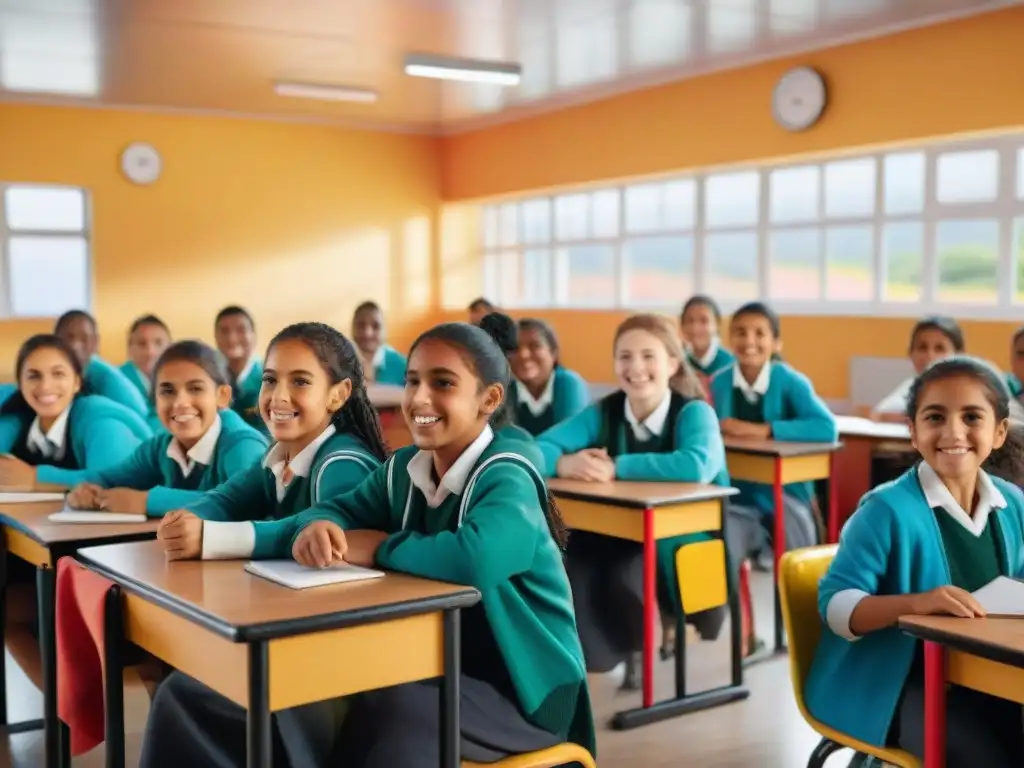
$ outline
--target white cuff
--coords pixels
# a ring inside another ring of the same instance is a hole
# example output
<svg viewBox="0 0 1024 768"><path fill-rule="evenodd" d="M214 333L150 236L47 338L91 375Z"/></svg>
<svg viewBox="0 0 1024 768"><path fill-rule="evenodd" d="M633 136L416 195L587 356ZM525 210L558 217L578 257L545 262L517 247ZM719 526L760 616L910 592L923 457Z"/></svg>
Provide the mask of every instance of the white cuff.
<svg viewBox="0 0 1024 768"><path fill-rule="evenodd" d="M858 640L860 636L853 633L850 627L850 620L856 607L863 598L870 596L869 593L856 589L847 589L837 592L830 600L826 609L826 618L828 626L837 635L851 642Z"/></svg>
<svg viewBox="0 0 1024 768"><path fill-rule="evenodd" d="M238 559L252 557L255 545L255 529L252 523L247 521L237 522L224 522L204 521L203 528L202 559L206 560L219 559Z"/></svg>

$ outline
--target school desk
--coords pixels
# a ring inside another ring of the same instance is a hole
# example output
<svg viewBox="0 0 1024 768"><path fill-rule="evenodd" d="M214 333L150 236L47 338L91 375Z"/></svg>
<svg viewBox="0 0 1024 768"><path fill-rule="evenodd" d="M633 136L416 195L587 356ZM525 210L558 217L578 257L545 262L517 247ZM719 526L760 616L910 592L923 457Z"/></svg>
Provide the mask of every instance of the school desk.
<svg viewBox="0 0 1024 768"><path fill-rule="evenodd" d="M723 501L738 492L732 488L709 485L651 482L621 482L597 483L553 478L547 486L555 497L567 527L642 543L644 612L643 621L642 704L640 708L618 712L611 723L615 729L627 729L746 698L750 692L743 686L741 625L738 595L733 585L728 590L732 655L731 684L691 695L686 692L685 631L678 632L676 639L675 668L676 697L655 704L653 691L656 619L659 613L656 595L656 540L696 532L707 532L724 541L725 518ZM696 577L685 589L700 590L704 585Z"/></svg>
<svg viewBox="0 0 1024 768"><path fill-rule="evenodd" d="M459 767L459 737L460 609L475 605L481 597L475 589L391 573L380 579L299 590L289 589L245 572L243 561L167 561L159 543L153 541L81 549L76 558L86 566L114 583L104 639L108 681L121 680L122 650L136 646L196 679L247 710L247 767L271 768L271 713L309 703L420 680L441 678L441 767ZM108 713L107 750L123 757L123 686L114 684L106 689Z"/></svg>
<svg viewBox="0 0 1024 768"><path fill-rule="evenodd" d="M836 420L843 447L840 464L834 480L838 506L837 533L843 523L855 510L860 500L871 488L872 457L875 451L888 445L906 448L910 441L909 427L904 423L885 423L854 416L837 416Z"/></svg>
<svg viewBox="0 0 1024 768"><path fill-rule="evenodd" d="M0 556L0 649L4 646L4 618L6 611L6 557L9 553L36 567L37 621L43 682L44 716L41 722L37 720L11 724L7 722L5 666L0 663L0 721L8 733L45 729L46 768L70 768L69 743L58 720L57 709L56 645L54 627L56 564L61 557L73 554L83 546L150 539L154 538L158 520L129 524L74 524L50 522L47 517L65 506L61 501L20 504L0 504L0 525L3 529L3 551Z"/></svg>
<svg viewBox="0 0 1024 768"><path fill-rule="evenodd" d="M964 619L946 616L906 616L899 619L899 628L924 642L925 725L924 744L924 768L944 768L946 753L946 683L952 683L1015 702L1024 704L1024 620L1009 618Z"/></svg>
<svg viewBox="0 0 1024 768"><path fill-rule="evenodd" d="M786 550L783 487L787 484L806 481L829 480L827 521L827 538L830 543L837 540L838 532L837 497L834 484L836 463L833 459L835 452L842 447L842 443L813 443L727 438L725 442L729 475L733 481L749 481L773 486L775 507L773 541L774 545L774 573L778 575L780 559ZM774 593L775 619L775 653L785 652L785 646L780 597L776 581Z"/></svg>

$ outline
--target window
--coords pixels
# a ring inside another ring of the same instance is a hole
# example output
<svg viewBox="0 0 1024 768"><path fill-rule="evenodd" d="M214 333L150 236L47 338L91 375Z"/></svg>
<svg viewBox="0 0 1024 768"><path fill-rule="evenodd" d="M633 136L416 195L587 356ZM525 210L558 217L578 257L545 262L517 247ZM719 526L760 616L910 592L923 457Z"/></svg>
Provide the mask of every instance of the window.
<svg viewBox="0 0 1024 768"><path fill-rule="evenodd" d="M559 274L562 278L558 283L564 287L563 304L570 307L583 308L594 308L614 305L617 288L615 269L615 253L612 245L570 245L557 250L556 260Z"/></svg>
<svg viewBox="0 0 1024 768"><path fill-rule="evenodd" d="M681 298L691 295L695 291L694 277L693 238L684 236L674 237L653 237L632 239L626 242L623 249L624 279L626 290L625 302L629 306L647 307L672 306L681 302Z"/></svg>
<svg viewBox="0 0 1024 768"><path fill-rule="evenodd" d="M1017 168L1017 198L1020 200L1024 200L1024 148L1018 149L1016 162Z"/></svg>
<svg viewBox="0 0 1024 768"><path fill-rule="evenodd" d="M885 276L883 295L884 300L899 302L915 302L921 298L921 292L923 261L923 224L912 222L902 222L887 224L884 229L883 242L883 257Z"/></svg>
<svg viewBox="0 0 1024 768"><path fill-rule="evenodd" d="M851 226L849 227L831 227L826 230L825 237L826 299L836 301L852 301L869 302L874 296L874 274L872 253L873 245L873 228L869 226Z"/></svg>
<svg viewBox="0 0 1024 768"><path fill-rule="evenodd" d="M718 299L739 303L758 298L758 275L757 262L758 246L757 233L750 233L728 233L707 235L705 242L705 252L707 260L705 290Z"/></svg>
<svg viewBox="0 0 1024 768"><path fill-rule="evenodd" d="M89 258L90 248L86 193L80 188L37 185L0 185L0 242L6 262L5 279L1 281L0 304L6 317L53 317L73 308L89 308Z"/></svg>
<svg viewBox="0 0 1024 768"><path fill-rule="evenodd" d="M997 298L998 246L999 228L997 220L948 220L937 223L936 243L938 274L938 300L958 303L971 303L994 302Z"/></svg>
<svg viewBox="0 0 1024 768"><path fill-rule="evenodd" d="M870 216L875 212L875 173L876 163L874 158L858 158L858 159L833 162L825 165L825 215L829 218L854 218Z"/></svg>
<svg viewBox="0 0 1024 768"><path fill-rule="evenodd" d="M819 298L821 285L820 230L816 228L799 228L772 231L770 239L769 293L774 299L813 300Z"/></svg>
<svg viewBox="0 0 1024 768"><path fill-rule="evenodd" d="M711 227L749 226L757 224L758 219L760 178L758 172L744 172L708 176L705 183L706 204L706 226Z"/></svg>
<svg viewBox="0 0 1024 768"><path fill-rule="evenodd" d="M1024 216L1015 220L1014 233L1014 244L1013 251L1015 259L1015 301L1020 302L1024 301Z"/></svg>
<svg viewBox="0 0 1024 768"><path fill-rule="evenodd" d="M987 149L946 153L939 156L937 166L937 202L942 203L964 203L992 201L996 198L998 191L999 156L997 151Z"/></svg>
<svg viewBox="0 0 1024 768"><path fill-rule="evenodd" d="M813 221L819 217L819 195L818 191L820 171L819 166L803 166L780 169L770 172L770 221L774 224Z"/></svg>
<svg viewBox="0 0 1024 768"><path fill-rule="evenodd" d="M886 155L883 162L884 176L884 209L886 214L894 215L918 213L922 211L924 206L925 174L925 156L923 152L912 152L908 153L897 153Z"/></svg>

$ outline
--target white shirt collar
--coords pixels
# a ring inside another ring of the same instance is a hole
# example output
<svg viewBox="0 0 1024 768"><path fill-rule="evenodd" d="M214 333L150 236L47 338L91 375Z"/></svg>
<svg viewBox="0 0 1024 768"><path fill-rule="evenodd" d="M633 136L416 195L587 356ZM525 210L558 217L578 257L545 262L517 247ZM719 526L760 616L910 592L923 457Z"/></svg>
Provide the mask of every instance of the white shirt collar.
<svg viewBox="0 0 1024 768"><path fill-rule="evenodd" d="M925 462L918 464L918 478L929 507L942 509L967 530L977 537L984 533L991 510L1004 508L1008 505L1005 499L986 472L979 470L977 482L977 494L978 500L973 517L965 511L955 499L932 467Z"/></svg>
<svg viewBox="0 0 1024 768"><path fill-rule="evenodd" d="M720 346L718 337L712 337L711 341L704 355L700 357L694 357L695 362L702 368L708 368L712 363L719 352ZM693 354L692 347L688 347L692 358Z"/></svg>
<svg viewBox="0 0 1024 768"><path fill-rule="evenodd" d="M746 399L751 403L757 403L767 392L770 386L771 368L771 362L767 361L763 366L755 380L752 384L748 384L741 371L738 363L734 365L733 386L741 390Z"/></svg>
<svg viewBox="0 0 1024 768"><path fill-rule="evenodd" d="M632 410L629 400L626 398L624 407L626 420L632 429L636 439L644 441L648 440L655 436L660 436L664 429L671 401L671 390L668 390L661 402L647 418L640 422Z"/></svg>
<svg viewBox="0 0 1024 768"><path fill-rule="evenodd" d="M197 463L208 466L212 463L216 447L222 427L221 417L217 414L215 419L205 433L192 448L185 453L177 439L172 438L167 448L166 455L178 464L184 477L188 477Z"/></svg>
<svg viewBox="0 0 1024 768"><path fill-rule="evenodd" d="M252 355L249 359L236 378L236 382L240 383L246 380L258 362L256 355Z"/></svg>
<svg viewBox="0 0 1024 768"><path fill-rule="evenodd" d="M525 384L517 379L515 381L517 398L517 402L525 404L531 413L535 416L539 416L545 412L553 403L553 391L555 379L554 371L553 370L543 390L538 398L534 398Z"/></svg>
<svg viewBox="0 0 1024 768"><path fill-rule="evenodd" d="M326 429L288 462L284 450L279 443L275 443L268 452L262 463L265 468L269 468L276 480L277 497L280 502L286 494L287 485L282 478L286 467L291 470L292 477L308 477L320 447L325 442L334 435L336 430L334 424L329 424Z"/></svg>
<svg viewBox="0 0 1024 768"><path fill-rule="evenodd" d="M386 345L382 343L378 346L371 359L371 363L374 369L375 369L383 365L387 349Z"/></svg>
<svg viewBox="0 0 1024 768"><path fill-rule="evenodd" d="M69 405L55 420L48 431L44 434L41 428L39 417L35 417L30 427L27 439L28 445L33 448L47 458L54 459L61 459L64 455L68 423L71 408Z"/></svg>
<svg viewBox="0 0 1024 768"><path fill-rule="evenodd" d="M433 479L433 452L421 450L408 462L407 469L411 482L423 493L429 507L435 508L441 505L449 494L461 495L472 471L483 453L494 439L494 434L490 425L486 425L478 437L468 446L436 484Z"/></svg>

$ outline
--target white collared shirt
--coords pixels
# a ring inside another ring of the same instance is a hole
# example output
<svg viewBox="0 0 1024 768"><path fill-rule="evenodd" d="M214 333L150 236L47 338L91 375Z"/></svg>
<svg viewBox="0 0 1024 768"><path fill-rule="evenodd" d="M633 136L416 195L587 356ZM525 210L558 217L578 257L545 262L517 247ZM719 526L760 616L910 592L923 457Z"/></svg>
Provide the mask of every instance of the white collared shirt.
<svg viewBox="0 0 1024 768"><path fill-rule="evenodd" d="M282 479L286 468L291 471L292 479L296 477L308 477L318 451L322 444L335 434L334 424L330 424L322 433L288 461L284 450L279 443L275 443L268 452L263 461L264 468L269 468L276 478L276 495L279 502L283 500L286 494L288 485Z"/></svg>
<svg viewBox="0 0 1024 768"><path fill-rule="evenodd" d="M750 404L756 404L767 392L770 386L771 372L771 362L767 361L763 366L752 384L747 382L740 369L738 363L734 367L733 384L734 388L738 388Z"/></svg>
<svg viewBox="0 0 1024 768"><path fill-rule="evenodd" d="M688 350L695 361L700 367L706 369L711 365L717 355L721 345L717 336L712 338L707 350L702 357L695 357L692 346L688 346Z"/></svg>
<svg viewBox="0 0 1024 768"><path fill-rule="evenodd" d="M539 397L534 398L525 384L517 379L514 382L516 388L517 402L525 404L532 415L537 416L542 415L553 403L553 391L555 380L555 375L553 371Z"/></svg>
<svg viewBox="0 0 1024 768"><path fill-rule="evenodd" d="M941 509L974 536L979 537L984 533L992 510L1005 508L1008 502L985 471L978 472L976 491L978 500L972 516L967 513L954 498L933 468L923 461L918 465L917 474L926 502L931 509ZM857 605L869 593L856 589L848 589L837 592L830 600L825 614L830 628L838 635L852 641L859 639L850 629L850 619Z"/></svg>
<svg viewBox="0 0 1024 768"><path fill-rule="evenodd" d="M48 459L58 460L64 457L68 423L70 412L70 405L56 418L48 431L44 434L41 428L39 417L35 417L30 427L27 439L27 444Z"/></svg>
<svg viewBox="0 0 1024 768"><path fill-rule="evenodd" d="M221 417L217 414L215 419L205 433L192 448L185 453L177 439L171 439L165 454L174 461L181 468L183 476L187 478L198 463L208 467L212 462L222 427Z"/></svg>
<svg viewBox="0 0 1024 768"><path fill-rule="evenodd" d="M258 362L258 358L254 355L252 355L235 379L236 384L240 384L247 379Z"/></svg>
<svg viewBox="0 0 1024 768"><path fill-rule="evenodd" d="M648 417L641 422L635 415L627 397L625 403L625 419L631 428L636 439L642 441L646 441L662 434L668 414L671 402L671 390L668 390L661 402Z"/></svg>
<svg viewBox="0 0 1024 768"><path fill-rule="evenodd" d="M486 425L483 431L461 454L436 484L433 478L433 452L421 450L408 462L407 471L411 481L423 494L429 507L435 508L441 505L450 494L461 495L470 476L480 457L494 439L494 434L490 425Z"/></svg>

